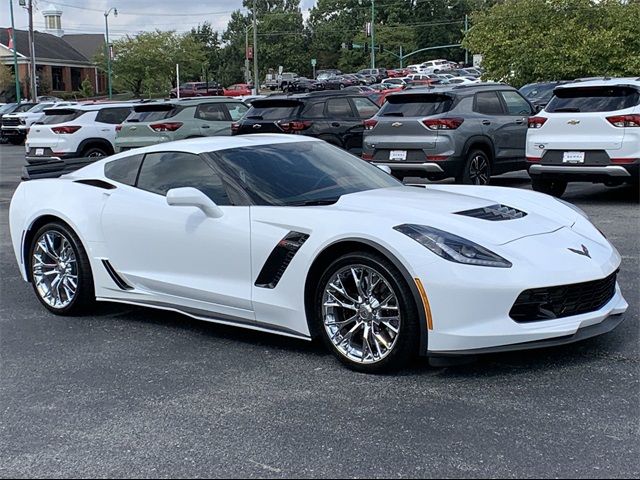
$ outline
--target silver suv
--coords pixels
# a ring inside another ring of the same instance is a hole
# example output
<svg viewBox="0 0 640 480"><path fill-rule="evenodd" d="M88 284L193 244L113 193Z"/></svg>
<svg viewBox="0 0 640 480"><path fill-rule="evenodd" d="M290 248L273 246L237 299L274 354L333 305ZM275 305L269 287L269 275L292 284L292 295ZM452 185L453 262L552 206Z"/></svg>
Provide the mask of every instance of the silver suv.
<svg viewBox="0 0 640 480"><path fill-rule="evenodd" d="M425 87L408 89L388 96L385 104L373 118L366 120L363 144L363 158L379 166L388 166L396 178L413 177L426 177L433 180L454 177L457 183L482 185L489 183L492 175L526 168L525 151L528 117L535 113L535 109L516 89L502 84L489 83L429 88Z"/></svg>

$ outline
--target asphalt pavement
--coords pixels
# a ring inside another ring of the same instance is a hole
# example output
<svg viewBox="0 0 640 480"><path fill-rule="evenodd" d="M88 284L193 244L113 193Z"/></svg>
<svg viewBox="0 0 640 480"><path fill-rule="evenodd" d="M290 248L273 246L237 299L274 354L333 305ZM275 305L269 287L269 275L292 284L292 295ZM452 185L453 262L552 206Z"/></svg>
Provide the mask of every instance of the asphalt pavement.
<svg viewBox="0 0 640 480"><path fill-rule="evenodd" d="M459 477L640 477L639 295L640 219L637 189L573 183L564 198L584 209L622 253L623 263L619 280L630 307L623 324L610 334L576 344L551 349L487 356L467 366L432 368L422 359L400 374L373 377L348 371L320 346L277 336L200 322L173 313L103 303L93 316L63 319L46 312L19 274L10 244L7 210L23 164L24 147L0 146L0 477L7 477ZM497 178L495 183L530 189L524 173Z"/></svg>

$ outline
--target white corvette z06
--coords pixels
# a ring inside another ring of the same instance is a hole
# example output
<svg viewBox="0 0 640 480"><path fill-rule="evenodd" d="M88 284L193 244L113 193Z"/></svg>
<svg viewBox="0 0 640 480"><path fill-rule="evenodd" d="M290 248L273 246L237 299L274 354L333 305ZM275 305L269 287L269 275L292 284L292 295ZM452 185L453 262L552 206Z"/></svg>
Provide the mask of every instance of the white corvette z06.
<svg viewBox="0 0 640 480"><path fill-rule="evenodd" d="M40 302L53 313L70 315L85 311L97 300L141 305L179 312L199 319L266 331L303 339L322 338L334 354L351 368L371 372L398 368L415 354L431 356L435 363L449 357L559 345L605 333L618 326L627 307L615 278L622 259L616 250L576 207L536 192L503 188L449 185L405 186L378 168L320 140L298 136L261 134L236 137L192 139L128 151L96 162L64 176L21 182L9 207L13 247L24 279L31 283Z"/></svg>

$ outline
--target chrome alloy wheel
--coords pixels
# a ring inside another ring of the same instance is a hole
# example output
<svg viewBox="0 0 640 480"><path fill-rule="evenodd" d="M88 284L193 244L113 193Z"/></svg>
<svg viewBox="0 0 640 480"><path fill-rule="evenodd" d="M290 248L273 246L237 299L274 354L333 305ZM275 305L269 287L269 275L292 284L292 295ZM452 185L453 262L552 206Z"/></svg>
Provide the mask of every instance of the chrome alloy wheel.
<svg viewBox="0 0 640 480"><path fill-rule="evenodd" d="M469 177L472 184L477 185L486 185L489 183L490 175L489 164L487 159L482 155L477 154L472 157L470 162L469 171Z"/></svg>
<svg viewBox="0 0 640 480"><path fill-rule="evenodd" d="M60 232L56 230L46 230L38 239L33 250L32 259L32 276L38 293L44 302L52 308L59 309L67 307L75 298L78 286L78 267L75 253L69 240Z"/></svg>
<svg viewBox="0 0 640 480"><path fill-rule="evenodd" d="M393 350L399 335L401 324L398 298L388 281L376 269L363 265L351 265L341 269L332 276L325 287L323 294L323 322L325 330L331 342L340 353L351 361L367 364L376 363L383 359Z"/></svg>

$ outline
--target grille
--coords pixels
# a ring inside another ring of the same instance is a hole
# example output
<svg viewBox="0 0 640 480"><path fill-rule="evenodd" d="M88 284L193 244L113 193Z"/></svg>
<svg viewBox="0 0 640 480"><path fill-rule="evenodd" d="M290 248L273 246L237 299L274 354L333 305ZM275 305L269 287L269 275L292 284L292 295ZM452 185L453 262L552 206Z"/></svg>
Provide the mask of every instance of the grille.
<svg viewBox="0 0 640 480"><path fill-rule="evenodd" d="M519 295L510 312L511 318L517 322L528 322L555 319L591 312L598 310L608 303L615 294L617 271L603 279L575 284L549 287L526 290Z"/></svg>
<svg viewBox="0 0 640 480"><path fill-rule="evenodd" d="M527 213L511 207L499 204L465 211L457 212L455 214L492 221L512 220L515 219L522 218L527 215Z"/></svg>
<svg viewBox="0 0 640 480"><path fill-rule="evenodd" d="M2 125L5 126L16 126L20 125L20 122L18 118L4 118L2 121Z"/></svg>

